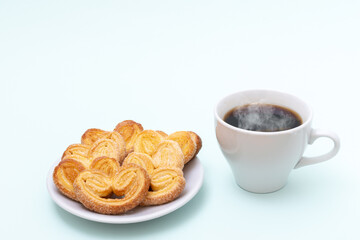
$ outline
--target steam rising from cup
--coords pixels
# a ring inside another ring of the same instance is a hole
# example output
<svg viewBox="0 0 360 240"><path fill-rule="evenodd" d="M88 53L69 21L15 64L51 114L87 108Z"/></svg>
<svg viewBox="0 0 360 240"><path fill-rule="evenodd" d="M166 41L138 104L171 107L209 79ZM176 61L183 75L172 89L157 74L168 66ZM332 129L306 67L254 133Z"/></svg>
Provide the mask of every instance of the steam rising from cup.
<svg viewBox="0 0 360 240"><path fill-rule="evenodd" d="M252 131L271 132L287 130L301 125L302 121L299 115L293 111L289 109L280 106L268 104L264 104L254 103L255 104L250 104L239 107L232 110L231 113L227 114L225 121L234 126L243 129Z"/></svg>

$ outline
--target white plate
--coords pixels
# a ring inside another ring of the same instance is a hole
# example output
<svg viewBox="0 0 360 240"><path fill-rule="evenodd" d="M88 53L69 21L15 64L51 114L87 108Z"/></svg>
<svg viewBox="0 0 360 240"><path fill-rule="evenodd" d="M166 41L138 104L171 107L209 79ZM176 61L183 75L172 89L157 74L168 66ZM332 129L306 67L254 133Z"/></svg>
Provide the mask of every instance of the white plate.
<svg viewBox="0 0 360 240"><path fill-rule="evenodd" d="M54 164L49 171L47 178L47 187L51 197L55 202L59 206L70 213L82 218L98 222L117 224L133 223L146 221L160 217L172 212L183 206L193 198L197 194L201 187L203 182L203 177L204 171L200 161L197 157L184 166L184 176L186 180L186 184L185 188L179 197L175 200L169 203L157 206L142 207L138 207L122 215L105 215L96 213L88 210L81 203L71 200L60 193L54 184L52 178L53 169L59 162L54 163Z"/></svg>

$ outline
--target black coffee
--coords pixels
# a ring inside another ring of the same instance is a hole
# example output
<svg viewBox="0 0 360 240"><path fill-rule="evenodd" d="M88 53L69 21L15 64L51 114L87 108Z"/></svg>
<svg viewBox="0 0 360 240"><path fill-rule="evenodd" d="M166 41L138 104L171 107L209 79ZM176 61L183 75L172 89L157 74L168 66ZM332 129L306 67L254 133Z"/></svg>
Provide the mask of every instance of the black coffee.
<svg viewBox="0 0 360 240"><path fill-rule="evenodd" d="M268 132L273 132L286 130L294 128L302 124L302 119L297 113L290 109L276 105L266 104L250 104L238 107L237 107L229 111L224 117L224 121L233 126L239 128L253 131Z"/></svg>

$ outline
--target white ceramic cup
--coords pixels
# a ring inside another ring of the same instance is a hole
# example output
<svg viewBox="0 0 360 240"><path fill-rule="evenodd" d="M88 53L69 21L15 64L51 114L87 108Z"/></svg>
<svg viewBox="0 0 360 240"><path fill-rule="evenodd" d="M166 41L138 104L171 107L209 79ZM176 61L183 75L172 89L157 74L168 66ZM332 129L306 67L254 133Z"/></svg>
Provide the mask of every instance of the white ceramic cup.
<svg viewBox="0 0 360 240"><path fill-rule="evenodd" d="M215 108L215 122L216 136L221 149L231 168L237 184L242 188L248 191L258 193L267 193L276 191L280 189L286 184L289 174L292 169L301 167L325 161L336 155L340 146L340 141L338 136L331 131L314 129L311 126L313 114L311 108L304 102L298 98L289 94L270 90L249 90L232 94L227 96L220 101ZM287 130L275 132L260 132L241 129L230 125L223 120L224 116L232 109L236 107L254 103L262 103L278 105L288 108L298 113L302 119L302 123L300 126ZM320 156L314 157L303 157L306 146L313 143L318 137L326 137L331 139L334 144L333 148L328 152Z"/></svg>

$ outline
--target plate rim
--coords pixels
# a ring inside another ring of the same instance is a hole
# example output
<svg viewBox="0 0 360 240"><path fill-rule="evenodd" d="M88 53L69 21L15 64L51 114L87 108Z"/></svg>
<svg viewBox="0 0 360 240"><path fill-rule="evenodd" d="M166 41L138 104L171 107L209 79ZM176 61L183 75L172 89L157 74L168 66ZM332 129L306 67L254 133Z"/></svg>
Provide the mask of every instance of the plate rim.
<svg viewBox="0 0 360 240"><path fill-rule="evenodd" d="M60 193L53 182L53 178L52 178L54 167L61 161L55 161L51 166L48 172L47 177L46 185L51 198L59 207L71 214L84 219L96 222L106 223L113 224L122 224L137 223L152 220L163 216L175 211L183 206L188 203L191 199L195 197L200 190L203 184L204 174L204 169L199 158L197 156L185 165L184 169L188 167L190 165L194 165L196 169L197 180L191 190L186 194L182 196L167 204L169 204L167 208L159 209L159 211L153 212L148 214L144 216L139 216L130 218L122 217L126 215L108 215L95 213L89 210L85 209L75 209L67 204L60 199L67 198L67 200L74 201L69 199ZM93 215L94 213L99 215ZM131 216L130 214L125 216Z"/></svg>

